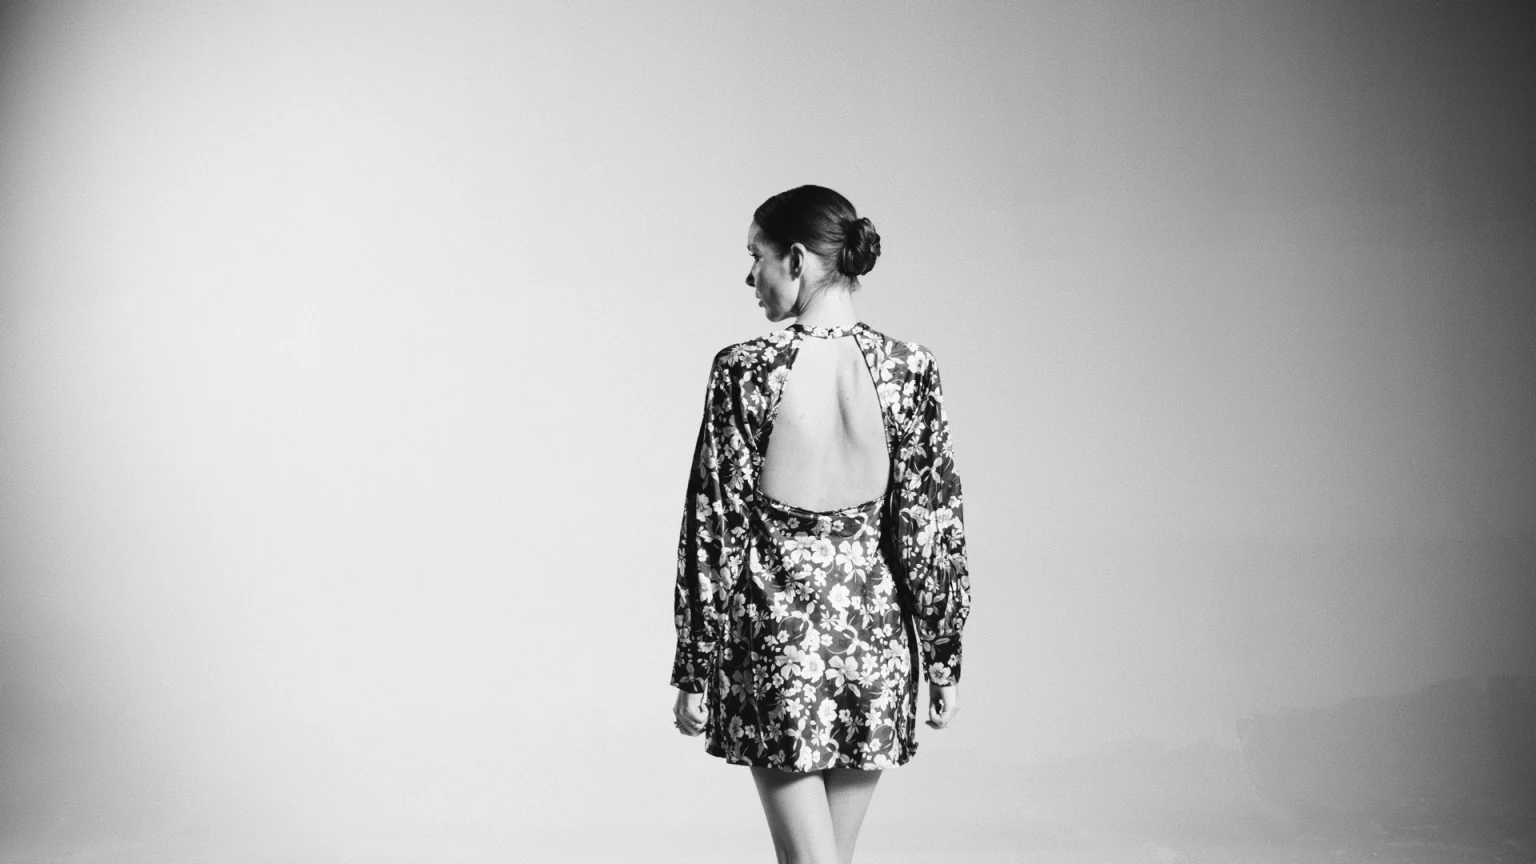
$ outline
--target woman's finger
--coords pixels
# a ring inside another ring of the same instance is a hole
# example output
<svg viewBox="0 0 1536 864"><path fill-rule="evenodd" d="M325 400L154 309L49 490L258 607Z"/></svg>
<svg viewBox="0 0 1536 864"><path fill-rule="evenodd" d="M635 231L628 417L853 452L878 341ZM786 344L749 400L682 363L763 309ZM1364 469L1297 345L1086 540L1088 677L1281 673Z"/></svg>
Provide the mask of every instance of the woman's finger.
<svg viewBox="0 0 1536 864"><path fill-rule="evenodd" d="M930 714L927 725L935 729L941 729L946 728L952 720L957 709L954 701L940 697L931 697L929 702Z"/></svg>
<svg viewBox="0 0 1536 864"><path fill-rule="evenodd" d="M703 730L707 716L707 712L704 706L704 694L679 694L679 698L674 702L674 725L680 733L691 736L699 735Z"/></svg>
<svg viewBox="0 0 1536 864"><path fill-rule="evenodd" d="M958 709L956 701L952 699L945 699L943 705L943 717L946 724L953 721Z"/></svg>
<svg viewBox="0 0 1536 864"><path fill-rule="evenodd" d="M684 709L679 708L674 711L675 716L674 725L680 733L691 736L698 734L702 727L702 718L696 718Z"/></svg>

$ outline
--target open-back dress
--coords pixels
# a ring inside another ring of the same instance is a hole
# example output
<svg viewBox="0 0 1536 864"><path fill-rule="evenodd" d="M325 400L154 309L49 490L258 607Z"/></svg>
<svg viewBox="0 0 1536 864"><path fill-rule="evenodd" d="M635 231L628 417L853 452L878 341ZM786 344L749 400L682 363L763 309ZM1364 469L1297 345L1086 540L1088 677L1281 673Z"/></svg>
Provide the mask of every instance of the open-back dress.
<svg viewBox="0 0 1536 864"><path fill-rule="evenodd" d="M919 344L895 341L861 323L848 327L790 326L774 334L729 346L714 357L681 525L674 607L678 640L670 683L686 692L707 693L706 751L731 763L804 772L833 767L886 768L904 764L914 755L919 666L934 685L959 682L962 635L970 604L959 474L955 471L937 366L931 353ZM786 381L804 338L855 338L880 404L891 471L883 498L835 510L813 511L778 501L760 491L758 481Z"/></svg>

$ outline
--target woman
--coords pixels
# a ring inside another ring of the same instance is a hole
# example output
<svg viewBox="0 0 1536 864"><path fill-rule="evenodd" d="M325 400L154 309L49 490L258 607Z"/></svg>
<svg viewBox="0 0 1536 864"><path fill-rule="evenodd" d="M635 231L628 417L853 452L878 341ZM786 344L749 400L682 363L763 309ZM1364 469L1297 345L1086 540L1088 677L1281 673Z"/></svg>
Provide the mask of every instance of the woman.
<svg viewBox="0 0 1536 864"><path fill-rule="evenodd" d="M678 641L672 676L677 729L685 735L707 734L706 752L751 768L781 864L850 862L859 828L882 769L902 765L914 755L919 662L929 682L930 727L942 730L955 717L962 631L970 606L959 479L954 469L938 371L932 354L918 344L892 340L859 321L851 296L880 253L879 235L842 195L824 187L802 186L774 196L757 209L747 237L753 263L746 280L770 321L796 320L782 331L727 347L713 361L680 534L675 610Z"/></svg>

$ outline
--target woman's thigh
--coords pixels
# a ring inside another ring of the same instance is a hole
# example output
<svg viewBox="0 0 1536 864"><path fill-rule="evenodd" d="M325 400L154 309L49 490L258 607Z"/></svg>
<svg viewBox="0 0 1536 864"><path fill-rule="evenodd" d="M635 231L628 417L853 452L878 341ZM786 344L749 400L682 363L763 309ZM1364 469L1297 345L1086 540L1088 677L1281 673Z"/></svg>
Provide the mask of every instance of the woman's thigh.
<svg viewBox="0 0 1536 864"><path fill-rule="evenodd" d="M854 848L862 823L881 773L880 769L866 770L847 768L830 768L823 771L826 796L841 862L848 862L852 860Z"/></svg>
<svg viewBox="0 0 1536 864"><path fill-rule="evenodd" d="M821 772L792 772L754 766L751 770L780 859L795 864L836 864L841 860L825 783Z"/></svg>

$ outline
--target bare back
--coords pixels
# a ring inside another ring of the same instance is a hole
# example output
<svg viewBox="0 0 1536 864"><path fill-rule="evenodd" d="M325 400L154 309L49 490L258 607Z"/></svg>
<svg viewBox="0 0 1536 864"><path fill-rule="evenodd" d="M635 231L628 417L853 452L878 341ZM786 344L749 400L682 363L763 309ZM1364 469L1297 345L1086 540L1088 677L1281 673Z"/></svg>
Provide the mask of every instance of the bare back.
<svg viewBox="0 0 1536 864"><path fill-rule="evenodd" d="M760 489L771 498L808 510L832 510L868 502L884 495L890 468L880 401L856 338L820 338L807 336L802 339L781 394L760 479Z"/></svg>

